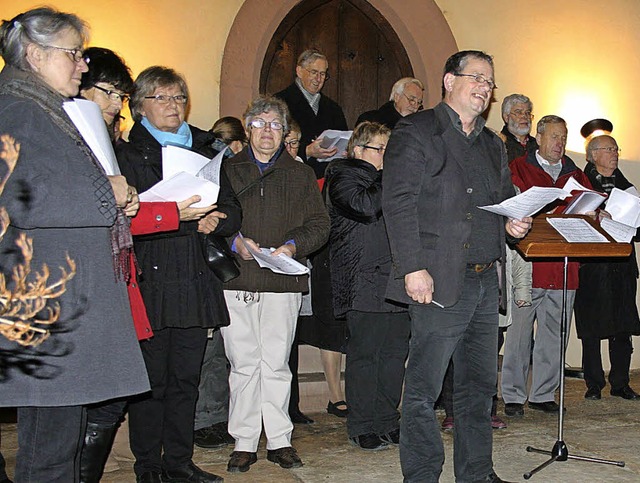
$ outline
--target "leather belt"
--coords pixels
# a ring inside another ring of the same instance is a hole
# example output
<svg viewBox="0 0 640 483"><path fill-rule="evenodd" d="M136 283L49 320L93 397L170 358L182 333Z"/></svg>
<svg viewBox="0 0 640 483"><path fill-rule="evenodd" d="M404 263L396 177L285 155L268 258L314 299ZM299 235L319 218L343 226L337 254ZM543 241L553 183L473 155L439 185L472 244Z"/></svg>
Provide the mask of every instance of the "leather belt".
<svg viewBox="0 0 640 483"><path fill-rule="evenodd" d="M481 264L467 264L467 267L476 272L477 273L481 273L487 270L493 266L495 262L494 260L494 262Z"/></svg>

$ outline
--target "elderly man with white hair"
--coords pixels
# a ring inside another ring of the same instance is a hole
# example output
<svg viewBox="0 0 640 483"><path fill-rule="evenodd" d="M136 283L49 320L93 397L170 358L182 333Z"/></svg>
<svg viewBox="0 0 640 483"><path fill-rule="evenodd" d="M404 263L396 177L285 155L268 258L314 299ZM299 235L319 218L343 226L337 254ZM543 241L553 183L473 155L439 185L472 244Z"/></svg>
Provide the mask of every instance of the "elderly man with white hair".
<svg viewBox="0 0 640 483"><path fill-rule="evenodd" d="M390 129L394 128L397 121L406 116L414 113L422 109L424 85L420 80L412 77L404 77L395 82L392 88L389 101L382 105L379 109L366 112L360 115L355 126L365 121L377 122L384 125Z"/></svg>

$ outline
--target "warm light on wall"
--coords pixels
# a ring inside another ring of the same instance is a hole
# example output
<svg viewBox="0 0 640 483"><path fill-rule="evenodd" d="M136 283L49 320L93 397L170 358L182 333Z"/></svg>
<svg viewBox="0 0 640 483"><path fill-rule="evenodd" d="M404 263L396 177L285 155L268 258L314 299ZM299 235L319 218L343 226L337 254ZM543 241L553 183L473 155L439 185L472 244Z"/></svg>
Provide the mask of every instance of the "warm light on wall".
<svg viewBox="0 0 640 483"><path fill-rule="evenodd" d="M586 122L592 119L601 117L610 118L610 113L603 107L606 103L595 93L586 89L576 88L576 84L570 85L569 90L558 93L558 100L556 104L558 108L557 114L564 118L567 122L569 129L567 144L567 150L583 153L585 152L585 140L580 133L580 127Z"/></svg>

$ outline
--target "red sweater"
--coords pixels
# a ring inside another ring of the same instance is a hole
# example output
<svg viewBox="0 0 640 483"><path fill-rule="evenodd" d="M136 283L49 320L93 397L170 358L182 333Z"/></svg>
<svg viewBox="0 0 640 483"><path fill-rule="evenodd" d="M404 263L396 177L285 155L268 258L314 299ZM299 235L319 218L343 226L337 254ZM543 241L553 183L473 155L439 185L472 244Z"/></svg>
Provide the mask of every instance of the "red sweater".
<svg viewBox="0 0 640 483"><path fill-rule="evenodd" d="M535 151L525 156L516 159L509 165L512 175L512 182L523 192L533 186L562 188L571 177L575 178L579 183L587 188L592 189L591 183L583 171L579 169L571 159L566 156L562 158L562 169L555 183L550 175L545 172L538 162L535 153ZM533 261L532 287L553 290L561 290L563 286L563 269L564 263L560 261ZM572 290L578 289L578 262L568 262L567 289Z"/></svg>

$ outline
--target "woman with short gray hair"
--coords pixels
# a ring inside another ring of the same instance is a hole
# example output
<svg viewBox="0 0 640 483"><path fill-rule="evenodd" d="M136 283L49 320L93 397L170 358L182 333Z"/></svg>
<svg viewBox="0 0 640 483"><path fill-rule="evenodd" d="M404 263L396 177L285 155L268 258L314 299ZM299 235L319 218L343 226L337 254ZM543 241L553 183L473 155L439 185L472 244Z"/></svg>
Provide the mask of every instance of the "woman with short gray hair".
<svg viewBox="0 0 640 483"><path fill-rule="evenodd" d="M51 336L35 349L14 345L0 337L3 369L0 406L18 407L18 447L15 477L17 481L78 482L81 441L85 430L85 405L147 392L149 384L133 325L126 283L129 279L133 246L127 218L137 212L139 201L122 176L107 176L97 159L63 109L63 103L78 94L82 74L88 69L82 52L87 38L87 25L75 15L39 7L3 22L0 28L0 52L6 64L0 75L0 134L11 134L19 148L19 159L0 197L0 204L10 212L11 220L0 246L4 276L16 265L25 262L13 242L25 231L33 242L32 266L40 268L45 263L52 271L52 279L59 278L58 268L67 266L67 254L75 262L76 274L66 285L66 292L59 297L61 317L51 328Z"/></svg>

